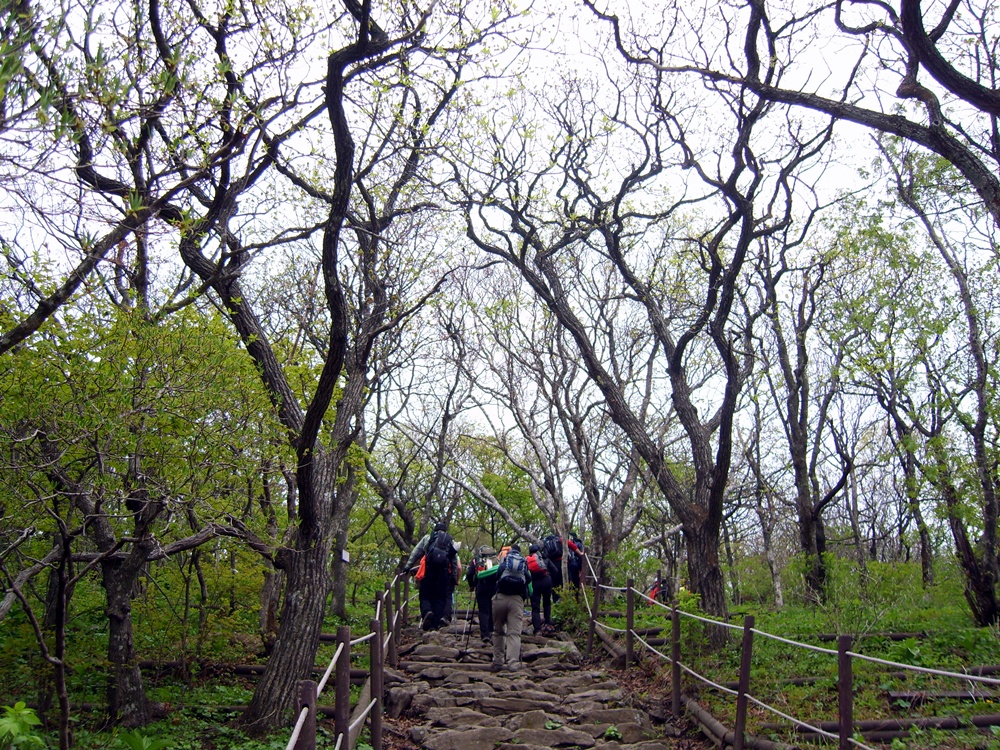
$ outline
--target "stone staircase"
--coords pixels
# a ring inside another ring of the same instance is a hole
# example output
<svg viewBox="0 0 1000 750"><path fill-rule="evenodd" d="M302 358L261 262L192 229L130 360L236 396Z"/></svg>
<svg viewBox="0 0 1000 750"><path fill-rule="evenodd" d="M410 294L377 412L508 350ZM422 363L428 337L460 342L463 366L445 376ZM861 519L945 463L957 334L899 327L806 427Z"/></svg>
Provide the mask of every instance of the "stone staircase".
<svg viewBox="0 0 1000 750"><path fill-rule="evenodd" d="M526 635L522 637L522 668L516 672L490 672L492 650L478 638L478 627L461 618L447 630L425 633L415 629L404 630L398 671L388 676L386 704L387 720L399 741L390 744L396 748L425 748L429 750L534 750L544 748L584 748L598 750L672 750L707 747L700 735L681 737L685 731L667 722L668 716L658 705L641 708L630 706L622 688L597 665L588 666L572 640L560 634L552 638Z"/></svg>

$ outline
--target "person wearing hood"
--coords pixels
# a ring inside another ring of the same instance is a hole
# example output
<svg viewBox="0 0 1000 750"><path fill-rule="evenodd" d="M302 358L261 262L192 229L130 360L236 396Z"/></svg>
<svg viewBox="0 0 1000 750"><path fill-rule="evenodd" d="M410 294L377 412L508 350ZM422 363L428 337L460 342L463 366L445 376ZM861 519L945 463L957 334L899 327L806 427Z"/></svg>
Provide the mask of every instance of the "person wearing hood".
<svg viewBox="0 0 1000 750"><path fill-rule="evenodd" d="M452 593L458 564L457 549L452 538L447 532L447 526L443 522L435 524L433 531L422 538L414 548L406 564L406 569L418 576L421 617L421 626L423 630L436 630L444 624L448 611L448 603ZM423 567L423 575L418 574Z"/></svg>

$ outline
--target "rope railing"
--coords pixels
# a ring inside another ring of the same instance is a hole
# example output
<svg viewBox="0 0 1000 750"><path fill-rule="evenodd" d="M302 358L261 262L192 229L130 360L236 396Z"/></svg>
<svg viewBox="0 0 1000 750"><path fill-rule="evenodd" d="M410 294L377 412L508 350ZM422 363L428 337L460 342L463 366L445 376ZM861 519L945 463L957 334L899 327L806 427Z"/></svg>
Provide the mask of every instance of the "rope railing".
<svg viewBox="0 0 1000 750"><path fill-rule="evenodd" d="M353 734L356 730L368 717L373 707L378 703L378 699L372 699L365 709L354 721L350 723L349 728L350 732Z"/></svg>
<svg viewBox="0 0 1000 750"><path fill-rule="evenodd" d="M812 736L836 740L840 750L855 748L869 750L873 749L854 736L856 727L853 716L853 660L866 661L895 669L990 685L1000 685L1000 679L902 663L865 655L851 651L851 636L839 636L837 649L824 648L786 638L754 628L754 616L747 615L742 626L683 611L674 603L666 605L634 587L631 578L625 587L610 586L600 583L589 560L585 555L594 579L595 603L591 607L584 587L583 595L591 620L591 633L607 631L626 634L624 652L605 635L601 636L609 650L619 658L624 658L625 669L629 668L636 657L633 651L633 642L637 640L643 649L672 665L672 711L679 716L682 705L695 714L705 731L713 735L717 742L732 745L733 750L743 750L747 741L746 730L747 706L752 704L792 724L797 732L810 732ZM783 712L749 692L752 643L755 635L789 645L837 658L838 718L837 722L825 722L819 727ZM743 631L743 639L738 686L735 690L729 685L720 684L694 670L680 659L680 627L681 617L726 629ZM734 731L727 730L712 717L702 720L706 712L692 700L681 696L681 678L683 674L722 693L736 697L736 726ZM634 604L637 598L671 613L671 637L651 643L641 636L649 630L637 631L634 625ZM626 592L626 627L619 628L600 620L599 594L603 591ZM654 646L666 642L670 643L672 652L668 655ZM718 736L718 731L723 731L725 737Z"/></svg>
<svg viewBox="0 0 1000 750"><path fill-rule="evenodd" d="M350 646L354 646L368 641L374 638L376 634L373 632L371 632L366 635L350 641Z"/></svg>
<svg viewBox="0 0 1000 750"><path fill-rule="evenodd" d="M371 750L382 750L382 727L384 680L385 668L397 666L397 644L400 627L406 623L411 599L409 578L398 574L376 595L373 618L367 633L352 639L349 626L338 627L336 650L319 683L304 680L299 683L298 714L286 750L316 750L317 700L331 677L335 675L334 686L334 720L337 749L352 750L364 724L369 724ZM368 704L358 706L354 716L350 717L350 649L368 642L370 653L370 666L368 679L362 691Z"/></svg>
<svg viewBox="0 0 1000 750"><path fill-rule="evenodd" d="M343 643L337 645L336 651L329 664L317 687L317 697L319 696L326 684L344 649Z"/></svg>

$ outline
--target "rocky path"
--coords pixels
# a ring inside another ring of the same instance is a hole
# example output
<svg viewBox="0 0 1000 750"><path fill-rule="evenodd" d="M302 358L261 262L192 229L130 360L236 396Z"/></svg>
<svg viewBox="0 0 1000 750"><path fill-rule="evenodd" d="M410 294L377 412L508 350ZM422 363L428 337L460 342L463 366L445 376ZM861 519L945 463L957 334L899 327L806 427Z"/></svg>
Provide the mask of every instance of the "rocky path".
<svg viewBox="0 0 1000 750"><path fill-rule="evenodd" d="M414 629L404 632L405 648L401 650L399 669L387 683L386 709L395 739L392 746L438 750L534 750L544 748L584 748L598 750L673 750L711 746L670 723L668 714L657 706L644 708L630 707L622 688L596 665L588 667L573 642L564 636L548 638L525 635L522 640L522 668L516 672L490 672L491 648L480 641L475 624L467 635L468 622L460 620L446 631L424 633Z"/></svg>

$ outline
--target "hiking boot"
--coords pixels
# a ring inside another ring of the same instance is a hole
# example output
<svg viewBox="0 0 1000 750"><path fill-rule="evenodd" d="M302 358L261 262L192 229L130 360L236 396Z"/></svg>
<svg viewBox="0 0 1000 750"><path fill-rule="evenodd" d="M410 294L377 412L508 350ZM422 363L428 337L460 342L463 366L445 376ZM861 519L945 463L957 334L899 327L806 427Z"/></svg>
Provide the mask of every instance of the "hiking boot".
<svg viewBox="0 0 1000 750"><path fill-rule="evenodd" d="M494 662L490 666L490 672L499 672L503 670L503 664Z"/></svg>
<svg viewBox="0 0 1000 750"><path fill-rule="evenodd" d="M425 631L431 630L431 625L434 618L433 612L427 612L423 617L421 624L421 629Z"/></svg>
<svg viewBox="0 0 1000 750"><path fill-rule="evenodd" d="M516 672L520 670L522 666L520 662L513 662L506 666L506 670L510 672Z"/></svg>

